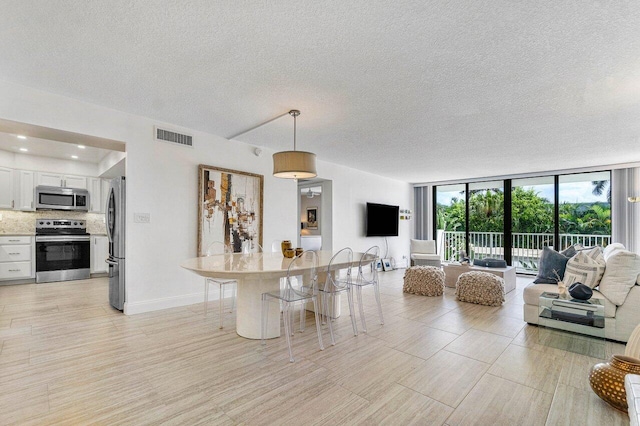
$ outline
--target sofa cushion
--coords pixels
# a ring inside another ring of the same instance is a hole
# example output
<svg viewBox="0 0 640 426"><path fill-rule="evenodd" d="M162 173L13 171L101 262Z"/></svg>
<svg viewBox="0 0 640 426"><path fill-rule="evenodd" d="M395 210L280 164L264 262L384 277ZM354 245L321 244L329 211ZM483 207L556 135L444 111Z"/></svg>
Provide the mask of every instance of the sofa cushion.
<svg viewBox="0 0 640 426"><path fill-rule="evenodd" d="M501 259L486 258L484 259L476 259L473 261L473 265L476 266L486 267L493 268L506 268L507 264L505 260Z"/></svg>
<svg viewBox="0 0 640 426"><path fill-rule="evenodd" d="M417 253L436 254L436 245L434 240L423 240L411 239L410 244L410 253Z"/></svg>
<svg viewBox="0 0 640 426"><path fill-rule="evenodd" d="M568 287L576 282L580 282L592 288L597 287L604 273L606 264L603 256L601 247L594 247L593 249L580 251L567 262L565 273L563 280L564 284Z"/></svg>
<svg viewBox="0 0 640 426"><path fill-rule="evenodd" d="M544 292L558 292L558 286L554 284L533 284L533 283L524 288L523 297L525 304L537 306L539 305L539 297ZM598 291L594 289L592 298L600 299L603 301L605 310L604 315L607 318L613 318L616 316L617 306L611 302Z"/></svg>
<svg viewBox="0 0 640 426"><path fill-rule="evenodd" d="M563 279L566 267L569 257L562 254L549 247L545 246L539 261L539 269L538 274L534 282L536 284L557 284L558 278Z"/></svg>
<svg viewBox="0 0 640 426"><path fill-rule="evenodd" d="M606 262L611 255L615 252L622 250L626 250L623 244L619 243L611 243L606 246L603 251L603 255Z"/></svg>
<svg viewBox="0 0 640 426"><path fill-rule="evenodd" d="M411 253L411 259L428 260L440 260L440 255L434 254Z"/></svg>
<svg viewBox="0 0 640 426"><path fill-rule="evenodd" d="M626 250L615 250L608 258L604 274L600 283L599 289L602 294L613 303L619 306L623 304L630 290L636 283L640 269L640 255Z"/></svg>

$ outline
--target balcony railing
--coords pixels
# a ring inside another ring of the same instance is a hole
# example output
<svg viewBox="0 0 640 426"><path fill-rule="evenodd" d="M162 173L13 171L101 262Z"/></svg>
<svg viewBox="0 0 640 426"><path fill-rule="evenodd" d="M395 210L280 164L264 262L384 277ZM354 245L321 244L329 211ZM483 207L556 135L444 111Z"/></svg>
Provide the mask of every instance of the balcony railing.
<svg viewBox="0 0 640 426"><path fill-rule="evenodd" d="M537 272L539 259L544 246L554 246L552 233L512 233L512 265L516 267L518 272ZM468 254L471 259L496 258L504 258L504 233L490 232L469 232L470 250ZM444 261L459 260L459 252L465 248L465 240L466 236L464 231L444 231L443 240L443 249L440 254ZM586 247L598 245L605 246L611 242L611 235L561 234L559 247L563 249L573 244L581 244Z"/></svg>

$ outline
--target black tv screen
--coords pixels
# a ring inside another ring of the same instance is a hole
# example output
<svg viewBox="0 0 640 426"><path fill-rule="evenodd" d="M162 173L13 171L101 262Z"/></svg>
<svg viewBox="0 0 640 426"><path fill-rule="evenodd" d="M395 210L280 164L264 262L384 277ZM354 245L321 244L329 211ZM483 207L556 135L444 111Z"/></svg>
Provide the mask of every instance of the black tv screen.
<svg viewBox="0 0 640 426"><path fill-rule="evenodd" d="M366 237L382 236L384 237L391 236L398 236L399 212L399 206L385 205L383 204L367 203L366 208Z"/></svg>

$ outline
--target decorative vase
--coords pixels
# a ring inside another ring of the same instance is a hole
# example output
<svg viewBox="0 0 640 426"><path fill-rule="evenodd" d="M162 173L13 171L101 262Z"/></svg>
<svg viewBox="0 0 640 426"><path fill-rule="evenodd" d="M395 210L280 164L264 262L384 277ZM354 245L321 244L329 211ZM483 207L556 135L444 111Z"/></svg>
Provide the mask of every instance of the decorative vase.
<svg viewBox="0 0 640 426"><path fill-rule="evenodd" d="M304 249L302 248L296 248L295 250L295 254L296 256L300 256L304 251Z"/></svg>
<svg viewBox="0 0 640 426"><path fill-rule="evenodd" d="M281 247L283 256L285 255L285 251L288 249L292 248L292 246L291 241L287 240L285 240L281 242Z"/></svg>
<svg viewBox="0 0 640 426"><path fill-rule="evenodd" d="M640 359L630 357L622 355L613 355L609 361L597 364L592 367L589 374L589 382L594 392L602 399L613 407L626 413L628 408L624 383L624 379L627 374L640 374Z"/></svg>
<svg viewBox="0 0 640 426"><path fill-rule="evenodd" d="M295 250L292 248L286 248L284 252L284 256L287 258L291 258L295 257Z"/></svg>

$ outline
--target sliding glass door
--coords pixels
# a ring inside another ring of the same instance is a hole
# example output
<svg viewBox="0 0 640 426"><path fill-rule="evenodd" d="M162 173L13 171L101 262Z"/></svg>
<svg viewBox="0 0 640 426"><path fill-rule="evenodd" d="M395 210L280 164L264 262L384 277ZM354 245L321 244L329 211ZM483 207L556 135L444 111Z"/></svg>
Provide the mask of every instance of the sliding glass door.
<svg viewBox="0 0 640 426"><path fill-rule="evenodd" d="M496 258L504 259L504 186L503 181L493 181L489 182L469 183L469 255L471 259Z"/></svg>
<svg viewBox="0 0 640 426"><path fill-rule="evenodd" d="M460 251L466 249L466 187L463 183L459 185L447 185L437 186L434 192L436 215L436 219L435 223L436 233L437 252L442 254L441 256L443 260L448 261L458 260Z"/></svg>
<svg viewBox="0 0 640 426"><path fill-rule="evenodd" d="M611 229L611 188L610 183L611 175L610 171L565 175L559 176L558 192L559 196L559 249L562 250L576 242L586 247L598 245L605 246L610 243Z"/></svg>
<svg viewBox="0 0 640 426"><path fill-rule="evenodd" d="M434 187L434 230L441 245L439 249L444 261L459 260L460 251L465 250L471 259L494 258L504 259L520 272L536 272L543 247L548 246L561 251L572 244L579 243L587 247L596 245L607 246L611 239L611 171L595 172L537 177L439 186Z"/></svg>
<svg viewBox="0 0 640 426"><path fill-rule="evenodd" d="M555 203L554 176L541 177L512 180L511 191L511 229L512 233L511 244L512 265L516 267L519 272L535 272L538 268L538 261L544 246L555 246L554 236L555 232Z"/></svg>

